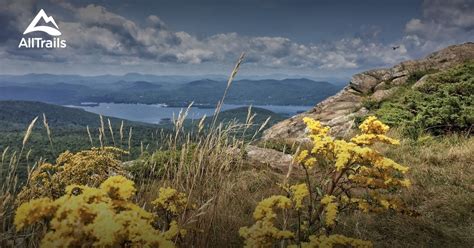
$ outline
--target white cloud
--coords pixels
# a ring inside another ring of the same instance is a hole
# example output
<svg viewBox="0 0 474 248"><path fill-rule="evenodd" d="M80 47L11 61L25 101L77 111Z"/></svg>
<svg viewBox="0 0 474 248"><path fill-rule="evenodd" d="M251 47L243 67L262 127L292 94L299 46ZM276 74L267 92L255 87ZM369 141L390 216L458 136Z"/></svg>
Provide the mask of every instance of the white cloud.
<svg viewBox="0 0 474 248"><path fill-rule="evenodd" d="M61 18L60 13L54 13L64 39L68 41L68 49L32 53L28 51L17 51L8 47L11 43L0 44L0 53L11 59L24 59L41 61L47 58L50 61L65 61L78 66L82 64L102 66L106 64L126 65L173 64L184 64L195 65L206 64L219 65L233 63L242 51L247 53L246 63L251 64L255 68L278 69L302 69L320 71L335 71L363 69L393 65L398 62L425 54L450 44L473 40L474 20L473 2L466 0L443 1L439 0L425 0L423 7L423 16L407 22L404 36L400 40L386 43L378 42L377 35L381 30L377 27L370 27L373 33L358 37L336 40L329 43L301 44L285 37L253 37L240 35L236 33L223 33L201 38L197 37L185 32L173 32L157 15L150 15L140 24L98 5L76 6L61 0L55 1L68 12L73 14L72 18ZM22 32L34 14L34 1L8 1L0 4L0 15L7 15L15 19L10 24L10 30L15 22L14 32ZM390 48L399 44L399 50Z"/></svg>
<svg viewBox="0 0 474 248"><path fill-rule="evenodd" d="M423 5L423 14L422 18L418 18L412 19L406 24L405 29L406 35L403 39L404 43L416 54L425 54L444 47L450 45L474 40L474 1L470 0L424 0Z"/></svg>

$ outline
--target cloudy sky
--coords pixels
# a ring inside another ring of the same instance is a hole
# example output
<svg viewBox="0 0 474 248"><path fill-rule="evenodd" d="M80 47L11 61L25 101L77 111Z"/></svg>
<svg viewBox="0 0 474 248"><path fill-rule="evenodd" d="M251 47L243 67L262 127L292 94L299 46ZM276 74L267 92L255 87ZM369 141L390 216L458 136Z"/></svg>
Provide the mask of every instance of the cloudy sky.
<svg viewBox="0 0 474 248"><path fill-rule="evenodd" d="M104 74L121 74L132 72L159 74L227 74L241 52L246 52L247 56L242 72L251 75L284 74L319 77L346 77L356 72L376 67L386 67L401 61L421 57L445 46L474 40L474 0L303 0L100 0L96 1L88 0L0 0L0 74L48 73L93 75ZM62 34L59 38L67 40L67 49L19 49L18 45L23 32L40 9L44 9L48 15L53 16ZM401 46L394 51L391 46Z"/></svg>

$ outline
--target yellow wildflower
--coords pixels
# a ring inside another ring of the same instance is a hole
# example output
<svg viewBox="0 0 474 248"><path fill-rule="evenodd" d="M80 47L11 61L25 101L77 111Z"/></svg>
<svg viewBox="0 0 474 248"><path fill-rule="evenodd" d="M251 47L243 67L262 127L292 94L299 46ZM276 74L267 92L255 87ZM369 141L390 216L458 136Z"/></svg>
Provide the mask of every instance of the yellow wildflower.
<svg viewBox="0 0 474 248"><path fill-rule="evenodd" d="M390 208L390 204L387 200L383 199L382 200L381 198L380 203L385 209L389 209Z"/></svg>
<svg viewBox="0 0 474 248"><path fill-rule="evenodd" d="M320 206L310 210L308 214L299 212L297 225L285 222L292 218L285 219L284 225L291 230L284 231L277 228L274 222L278 216L275 208L301 210L305 198L309 193L306 184L300 184L289 187L285 184L284 188L292 199L282 196L273 196L260 202L254 211L255 224L249 227L240 228L240 235L244 238L246 247L271 247L284 239L291 239L286 242L291 247L297 247L292 243L297 236L299 241L310 239L309 242L302 242L300 247L372 247L372 242L347 237L340 235L311 235L310 230L316 233L331 232L335 224L339 211L353 209L358 209L364 212L381 212L389 209L401 212L405 212L403 203L396 197L391 197L392 192L398 192L399 187L409 187L411 182L403 177L409 168L385 157L374 149L373 145L378 142L394 145L399 145L399 141L386 136L389 127L372 116L367 118L360 126L361 134L356 136L349 141L333 139L329 134L329 128L322 126L320 122L304 117L312 147L295 155L295 161L306 168L312 169L317 161L324 165L332 165L328 167L323 166L323 173L330 173L330 178L317 186L318 193L323 193L326 189L326 194L319 201ZM308 222L313 214L323 215L325 226L330 227L325 230L316 223ZM367 192L363 199L354 197L351 195L360 195L359 190L363 190ZM285 216L294 216L290 211L284 211ZM311 202L312 206L317 206L319 202Z"/></svg>
<svg viewBox="0 0 474 248"><path fill-rule="evenodd" d="M245 240L245 247L270 247L275 240L279 240L293 238L294 234L290 231L281 230L274 226L274 221L276 217L274 210L275 207L282 209L287 209L291 208L291 200L284 196L279 195L275 195L261 201L256 208L253 215L256 223L250 227L244 227L240 228L239 233Z"/></svg>
<svg viewBox="0 0 474 248"><path fill-rule="evenodd" d="M121 175L125 174L119 157L126 152L117 148L108 147L102 148L94 148L87 150L74 153L67 151L59 155L55 164L44 163L32 172L31 179L28 184L21 191L18 196L17 201L18 205L34 198L45 197L56 199L63 195L65 186L73 184L85 185L93 187L97 187L112 174Z"/></svg>
<svg viewBox="0 0 474 248"><path fill-rule="evenodd" d="M160 188L159 191L159 195L157 199L155 199L152 203L157 209L161 209L173 215L177 215L181 213L186 209L187 203L187 198L185 194L181 193L174 189L169 187L167 188Z"/></svg>
<svg viewBox="0 0 474 248"><path fill-rule="evenodd" d="M302 243L301 247L306 248L318 248L316 247L323 248L329 248L342 246L346 247L363 248L370 248L374 246L370 241L366 241L358 239L352 238L337 234L327 236L323 235L317 237L313 235L309 237L310 242L306 242ZM289 246L292 247L297 247L295 246Z"/></svg>
<svg viewBox="0 0 474 248"><path fill-rule="evenodd" d="M56 210L56 206L53 203L51 199L47 198L40 198L32 200L31 201L21 205L16 211L14 222L15 227L16 225L16 230L21 230L26 226L30 225L47 216L49 216Z"/></svg>
<svg viewBox="0 0 474 248"><path fill-rule="evenodd" d="M296 156L295 157L295 162L300 163L304 162L304 161L308 156L308 150L303 150Z"/></svg>
<svg viewBox="0 0 474 248"><path fill-rule="evenodd" d="M306 184L304 183L302 184L294 185L290 187L290 190L292 194L292 199L295 205L296 210L297 209L301 209L302 207L304 198L308 196L309 195L309 191Z"/></svg>
<svg viewBox="0 0 474 248"><path fill-rule="evenodd" d="M153 227L153 223L156 216L128 201L135 191L133 183L121 176L115 176L108 179L98 188L94 188L81 185L70 185L65 188L66 194L55 200L47 198L40 198L23 204L16 210L15 224L18 230L22 229L24 226L33 224L41 218L46 218L50 219L47 231L41 241L41 247L56 247L60 246L73 247L79 246L96 247L117 247L127 243L135 247L174 247L174 243L170 239L183 232L177 227L177 223L172 223L169 232L161 232Z"/></svg>
<svg viewBox="0 0 474 248"><path fill-rule="evenodd" d="M334 196L330 195L325 195L321 200L321 204L325 205L325 222L327 226L332 226L335 224L335 220L337 216L338 210L338 203L336 202L335 201L336 198Z"/></svg>
<svg viewBox="0 0 474 248"><path fill-rule="evenodd" d="M404 187L411 187L411 181L408 179L403 179L405 180L400 180L400 184Z"/></svg>
<svg viewBox="0 0 474 248"><path fill-rule="evenodd" d="M281 209L289 209L291 206L291 200L284 196L276 195L275 195L261 201L257 206L254 211L253 216L255 220L260 220L265 218L269 218L273 219L275 216L274 217L273 207L277 207Z"/></svg>
<svg viewBox="0 0 474 248"><path fill-rule="evenodd" d="M166 239L171 240L178 236L183 237L186 235L186 230L179 227L178 223L174 220L170 223L170 225L169 229L165 232L164 231L163 235Z"/></svg>
<svg viewBox="0 0 474 248"><path fill-rule="evenodd" d="M314 135L326 135L329 131L329 127L324 127L320 122L313 119L312 118L304 117L303 120L306 125L308 130Z"/></svg>
<svg viewBox="0 0 474 248"><path fill-rule="evenodd" d="M364 121L359 127L362 132L366 134L385 134L388 132L389 128L389 127L381 122L374 116L369 116L369 117L364 120Z"/></svg>
<svg viewBox="0 0 474 248"><path fill-rule="evenodd" d="M400 144L399 140L393 139L388 137L383 134L360 134L351 139L351 141L357 144L362 145L371 145L375 143L376 142L380 142L394 145L398 145Z"/></svg>
<svg viewBox="0 0 474 248"><path fill-rule="evenodd" d="M134 186L134 182L125 178L126 177L120 176L113 176L115 177L111 177L106 180L100 185L100 189L104 190L104 191L108 192L108 194L112 196L116 196L116 198L124 200L127 200L135 194L136 190Z"/></svg>

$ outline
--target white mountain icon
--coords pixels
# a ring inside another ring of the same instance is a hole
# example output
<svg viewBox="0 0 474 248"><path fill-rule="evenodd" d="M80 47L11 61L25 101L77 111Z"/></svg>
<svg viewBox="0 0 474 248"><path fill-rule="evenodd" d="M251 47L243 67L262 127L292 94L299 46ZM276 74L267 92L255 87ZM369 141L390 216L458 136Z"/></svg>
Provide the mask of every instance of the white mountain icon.
<svg viewBox="0 0 474 248"><path fill-rule="evenodd" d="M41 9L26 29L23 34L25 34L37 31L41 31L46 33L52 36L57 36L61 35L61 33L53 17L51 16L47 16L47 15L43 9ZM51 22L56 28L56 29L52 27L48 26L36 26L40 20L41 19L43 19L45 23L49 23Z"/></svg>

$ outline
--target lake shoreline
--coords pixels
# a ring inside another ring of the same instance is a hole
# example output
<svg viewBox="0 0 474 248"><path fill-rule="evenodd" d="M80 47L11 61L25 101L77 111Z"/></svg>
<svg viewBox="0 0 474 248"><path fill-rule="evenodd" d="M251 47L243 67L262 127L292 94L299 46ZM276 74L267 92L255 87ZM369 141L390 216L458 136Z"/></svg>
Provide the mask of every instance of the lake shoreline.
<svg viewBox="0 0 474 248"><path fill-rule="evenodd" d="M159 124L163 121L167 121L171 120L179 115L180 111L187 109L189 105L181 107L170 106L166 104L152 104L130 103L102 103L86 102L81 105L63 105L64 107L79 108L92 113L120 118L132 121L137 121L152 124ZM261 108L286 117L289 117L308 110L314 106L275 105L252 105L253 108ZM193 104L189 110L187 119L201 119L204 115L211 116L214 114L215 106L197 104ZM222 107L222 111L251 106L245 104L224 104Z"/></svg>

